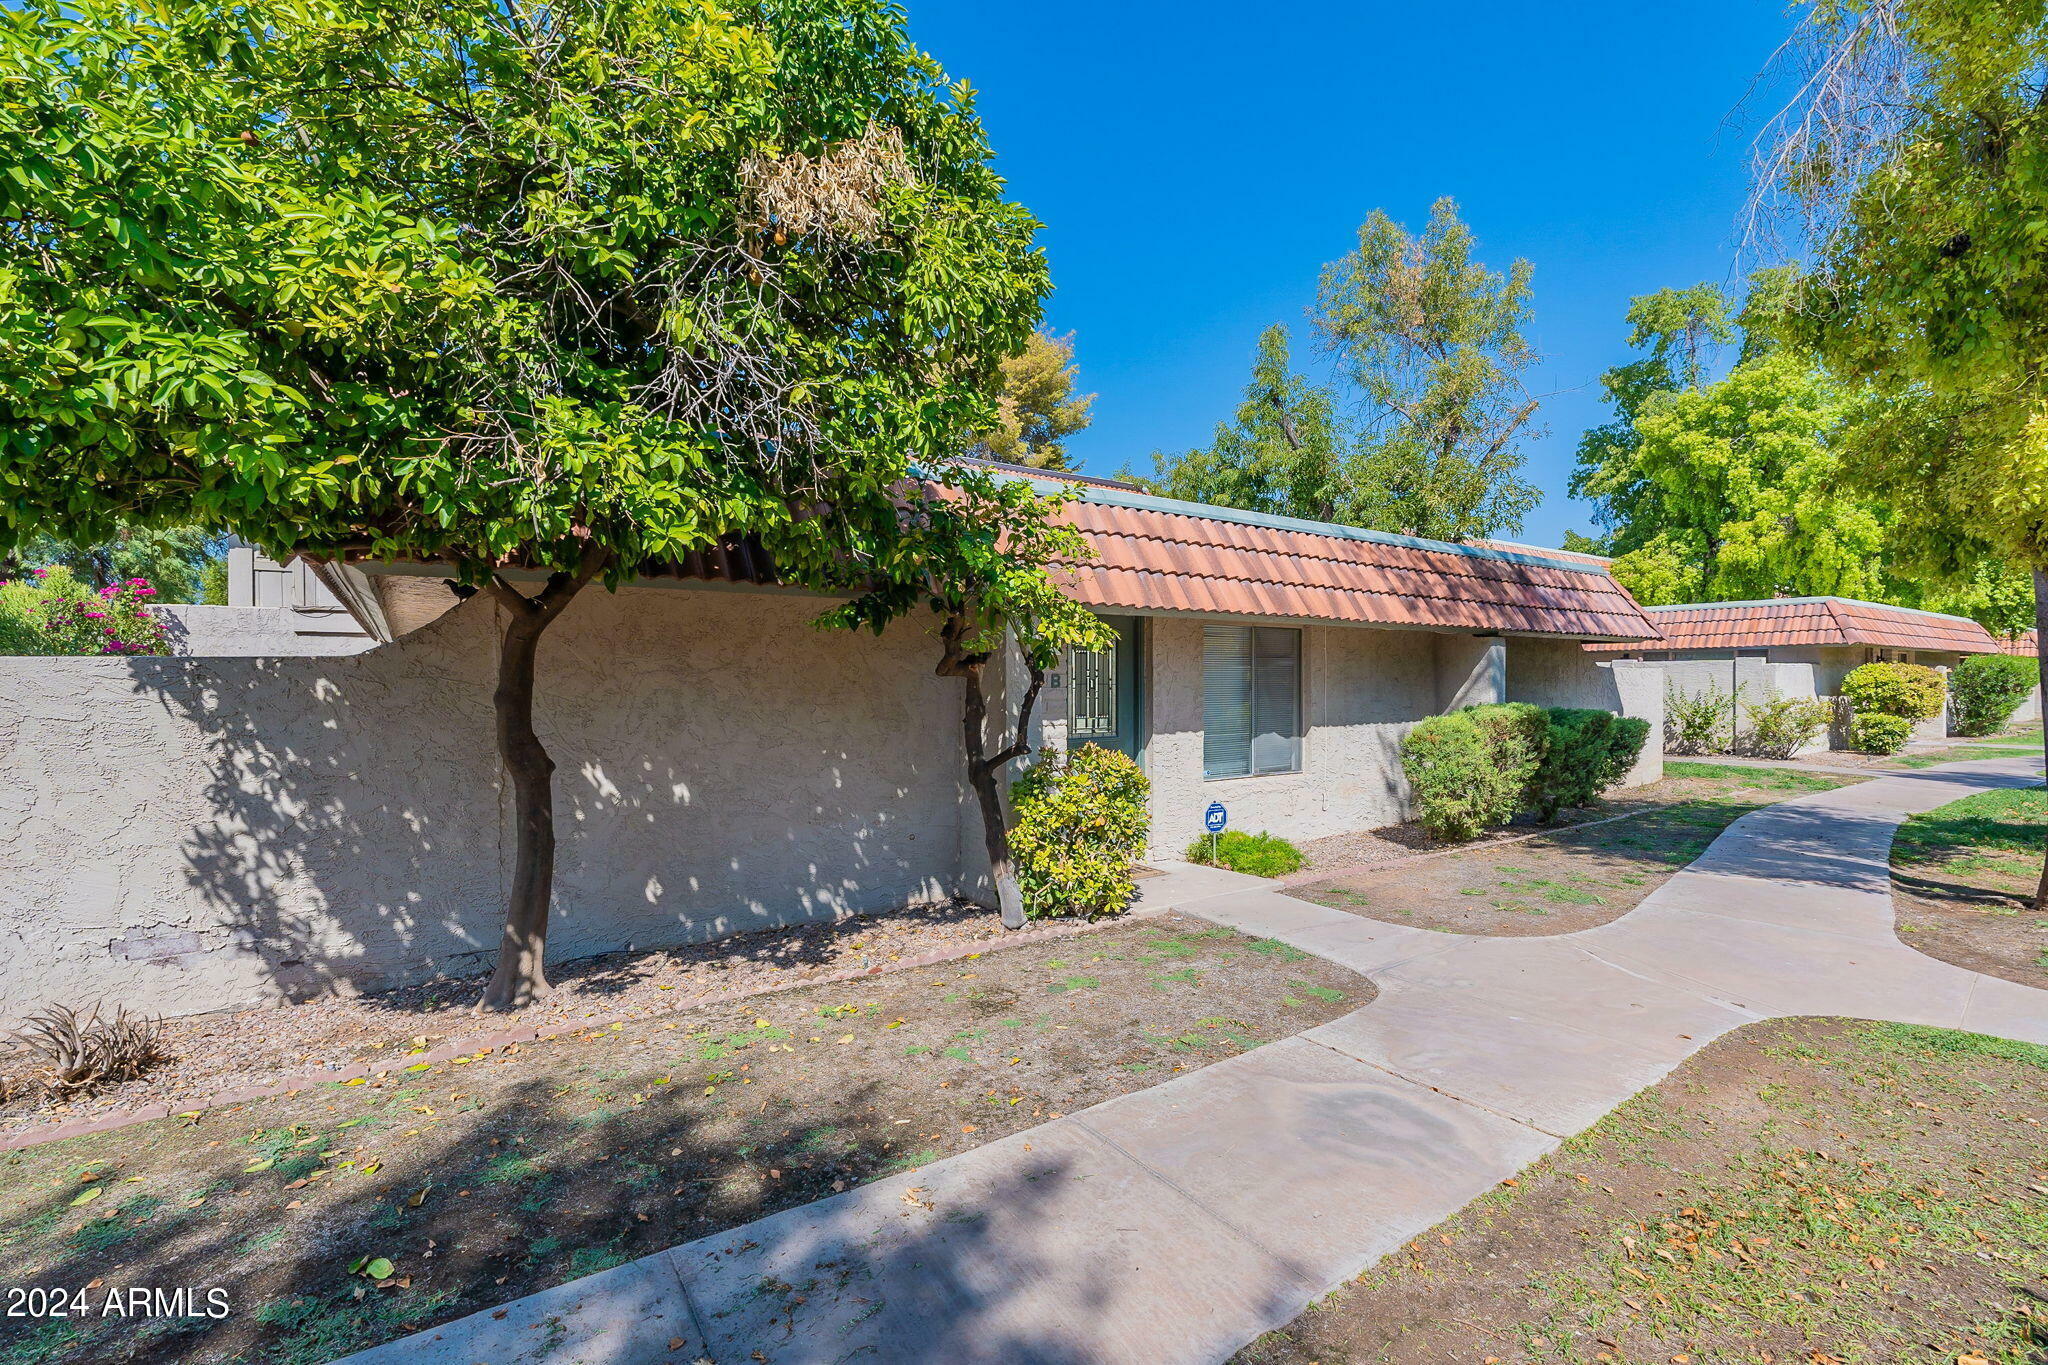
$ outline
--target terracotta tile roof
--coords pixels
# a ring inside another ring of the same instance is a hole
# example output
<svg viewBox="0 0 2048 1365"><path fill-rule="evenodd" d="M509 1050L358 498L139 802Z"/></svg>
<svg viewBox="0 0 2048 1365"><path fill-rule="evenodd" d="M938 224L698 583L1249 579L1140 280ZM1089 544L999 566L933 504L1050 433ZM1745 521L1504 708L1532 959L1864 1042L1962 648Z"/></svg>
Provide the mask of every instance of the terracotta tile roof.
<svg viewBox="0 0 2048 1365"><path fill-rule="evenodd" d="M1089 487L1064 513L1087 537L1097 556L1092 563L1068 566L1074 596L1097 608L1422 627L1642 641L1657 635L1629 593L1599 566L1552 556L1417 539Z"/></svg>
<svg viewBox="0 0 2048 1365"><path fill-rule="evenodd" d="M1570 562L1606 567L1613 563L1612 557L1583 552L1534 546L1523 543L1489 539L1472 539L1462 543L1471 546L1527 554Z"/></svg>
<svg viewBox="0 0 2048 1365"><path fill-rule="evenodd" d="M1983 626L1965 618L1880 604L1829 597L1655 607L1644 610L1665 637L1665 644L1653 648L1689 649L1762 648L1776 646L1858 646L1959 653L1990 653L1999 647ZM1587 645L1591 652L1614 653L1627 646Z"/></svg>
<svg viewBox="0 0 2048 1365"><path fill-rule="evenodd" d="M2015 638L1996 637L1995 642L2000 652L2013 655L2030 658L2039 657L2037 631L2030 629Z"/></svg>

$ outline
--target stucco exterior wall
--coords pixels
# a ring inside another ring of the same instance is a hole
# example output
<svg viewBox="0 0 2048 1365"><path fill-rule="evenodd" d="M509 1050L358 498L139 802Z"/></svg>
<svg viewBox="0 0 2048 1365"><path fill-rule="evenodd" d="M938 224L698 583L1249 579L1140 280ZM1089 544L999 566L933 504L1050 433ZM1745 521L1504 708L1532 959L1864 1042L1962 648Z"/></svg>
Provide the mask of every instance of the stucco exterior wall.
<svg viewBox="0 0 2048 1365"><path fill-rule="evenodd" d="M1664 670L1659 664L1628 660L1606 660L1587 654L1576 642L1519 638L1507 642L1505 700L1543 706L1596 709L1645 720L1651 728L1641 753L1621 785L1634 786L1659 780L1663 776Z"/></svg>
<svg viewBox="0 0 2048 1365"><path fill-rule="evenodd" d="M510 837L491 730L495 605L480 596L399 641L352 657L269 659L0 658L0 868L0 1024L44 1003L110 999L168 1016L246 1006L281 997L369 989L485 966L495 945ZM649 588L584 593L541 646L537 722L557 761L558 893L549 951L558 960L611 949L660 945L944 897L959 883L962 801L958 685L932 676L930 641L913 627L878 637L811 630L818 601L757 592Z"/></svg>
<svg viewBox="0 0 2048 1365"><path fill-rule="evenodd" d="M212 605L166 604L151 609L164 620L175 654L191 657L271 657L326 656L361 653L377 643L344 612L305 613L282 607L248 607Z"/></svg>
<svg viewBox="0 0 2048 1365"><path fill-rule="evenodd" d="M1154 617L1145 623L1147 763L1152 786L1152 841L1155 854L1178 857L1202 831L1202 815L1210 801L1221 800L1229 811L1231 827L1249 832L1268 831L1296 841L1397 822L1408 814L1409 791L1400 766L1398 744L1412 724L1436 712L1439 640L1458 638L1372 628L1306 627L1303 642L1303 716L1306 724L1300 773L1208 780L1203 779L1202 621ZM1470 650L1459 650L1459 664L1470 665Z"/></svg>

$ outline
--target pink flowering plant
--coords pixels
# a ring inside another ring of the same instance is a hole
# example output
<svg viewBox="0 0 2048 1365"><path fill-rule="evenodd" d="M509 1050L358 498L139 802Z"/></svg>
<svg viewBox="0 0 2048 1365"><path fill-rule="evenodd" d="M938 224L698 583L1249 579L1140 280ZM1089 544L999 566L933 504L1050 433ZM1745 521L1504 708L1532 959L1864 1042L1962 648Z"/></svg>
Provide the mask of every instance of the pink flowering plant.
<svg viewBox="0 0 2048 1365"><path fill-rule="evenodd" d="M97 591L75 577L67 568L32 569L24 578L0 584L0 653L20 655L163 655L170 653L169 636L163 623L150 608L156 591L144 578L125 578Z"/></svg>

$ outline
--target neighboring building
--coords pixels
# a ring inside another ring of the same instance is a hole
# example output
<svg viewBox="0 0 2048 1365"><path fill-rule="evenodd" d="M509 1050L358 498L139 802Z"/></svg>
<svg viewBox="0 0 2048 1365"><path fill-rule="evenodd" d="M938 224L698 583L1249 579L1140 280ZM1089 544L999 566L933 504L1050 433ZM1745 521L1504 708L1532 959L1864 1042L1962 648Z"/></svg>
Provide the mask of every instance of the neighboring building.
<svg viewBox="0 0 2048 1365"><path fill-rule="evenodd" d="M118 998L135 1010L181 1014L392 986L487 967L498 937L515 831L492 733L497 607L490 595L461 595L437 565L353 565L311 569L378 644L345 657L0 658L0 732L16 778L0 798L0 1025L40 1005ZM961 685L933 674L939 648L926 618L874 634L813 628L828 600L781 586L760 547L735 541L654 566L619 591L586 590L541 646L535 720L556 761L556 899L548 946L558 961L987 893L986 861L960 751ZM1470 703L1508 699L1624 710L1663 728L1659 666L1586 654L1587 641L1639 646L1657 631L1600 564L1545 553L1433 542L1161 500L1101 481L1066 480L1079 494L1066 513L1089 540L1095 562L1063 571L1076 596L1119 626L1117 646L1068 659L1040 705L1039 744L1092 741L1135 754L1153 780L1154 850L1175 855L1198 835L1208 803L1224 802L1233 827L1303 839L1394 822L1410 812L1397 746L1416 721ZM220 610L310 612L326 603L312 594L271 607ZM997 686L1013 706L1022 669L1013 659ZM1634 778L1662 771L1654 745Z"/></svg>
<svg viewBox="0 0 2048 1365"><path fill-rule="evenodd" d="M1847 673L1864 664L1881 661L1916 663L1946 671L1967 655L2000 652L2002 644L1975 621L1963 617L1835 597L1812 597L1650 607L1643 609L1665 638L1654 646L1608 643L1590 644L1585 649L1596 657L1637 659L1664 664L1670 689L1695 696L1710 688L1729 695L1739 688L1748 702L1780 697L1835 698ZM1948 734L1945 715L1921 723L1916 738L1940 738Z"/></svg>
<svg viewBox="0 0 2048 1365"><path fill-rule="evenodd" d="M1635 601L1595 557L1489 544L1454 544L1154 497L1115 481L996 465L1008 473L1061 485L1074 496L1065 513L1092 545L1093 561L1061 570L1074 596L1118 628L1113 650L1081 652L1050 677L1040 704L1040 746L1090 742L1129 753L1152 779L1154 853L1176 855L1199 835L1208 803L1224 801L1233 828L1266 830L1297 841L1397 822L1410 813L1398 742L1415 722L1462 706L1504 700L1593 707L1644 717L1662 731L1662 674L1635 664L1589 660L1578 645L1595 640L1640 644L1656 635ZM452 608L456 599L432 566L362 564L332 577L374 631L395 638ZM774 574L759 551L728 545L662 568L652 579L771 586ZM1651 751L1629 779L1640 783L1661 775L1661 756ZM1022 686L1013 660L1008 691Z"/></svg>
<svg viewBox="0 0 2048 1365"><path fill-rule="evenodd" d="M227 558L227 602L223 605L163 604L152 609L166 622L175 655L190 657L302 657L361 653L377 643L302 558L280 565L246 546L230 548Z"/></svg>

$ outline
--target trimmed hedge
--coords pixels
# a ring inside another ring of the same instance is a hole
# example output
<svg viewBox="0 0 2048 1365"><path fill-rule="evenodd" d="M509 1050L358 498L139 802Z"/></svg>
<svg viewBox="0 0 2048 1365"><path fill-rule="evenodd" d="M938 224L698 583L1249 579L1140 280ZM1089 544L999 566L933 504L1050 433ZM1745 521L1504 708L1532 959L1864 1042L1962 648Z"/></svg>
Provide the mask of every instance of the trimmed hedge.
<svg viewBox="0 0 2048 1365"><path fill-rule="evenodd" d="M1946 696L1946 686L1937 670L1919 665L1885 662L1863 665L1851 671L1843 681L1841 692L1857 714L1872 713L1904 718L1910 722L1925 721L1941 714Z"/></svg>
<svg viewBox="0 0 2048 1365"><path fill-rule="evenodd" d="M1469 840L1488 828L1503 826L1524 810L1533 810L1548 823L1565 807L1586 805L1629 773L1650 734L1647 721L1591 709L1538 707L1521 702L1474 707L1422 721L1402 742L1402 758L1421 824L1432 837L1447 840Z"/></svg>
<svg viewBox="0 0 2048 1365"><path fill-rule="evenodd" d="M1878 712L1856 714L1850 722L1850 741L1853 748L1860 752L1875 755L1890 755L1902 749L1910 738L1915 722L1905 717Z"/></svg>
<svg viewBox="0 0 2048 1365"><path fill-rule="evenodd" d="M1014 822L1010 834L1017 879L1028 914L1034 917L1080 916L1093 919L1127 910L1136 889L1132 866L1142 856L1149 831L1149 781L1131 757L1090 743L1063 756L1047 756L1012 784L1010 795Z"/></svg>
<svg viewBox="0 0 2048 1365"><path fill-rule="evenodd" d="M1298 848L1283 838L1264 832L1255 835L1233 830L1225 832L1213 840L1208 835L1197 839L1186 851L1190 862L1224 867L1243 874L1264 877L1279 877L1297 871L1304 863L1304 856Z"/></svg>
<svg viewBox="0 0 2048 1365"><path fill-rule="evenodd" d="M1952 670L1949 679L1956 733L1965 736L1987 736L2001 731L2039 680L2037 660L2001 654L1967 656Z"/></svg>
<svg viewBox="0 0 2048 1365"><path fill-rule="evenodd" d="M1546 823L1553 821L1562 808L1588 806L1600 793L1625 776L1638 758L1649 732L1648 722L1639 718L1623 717L1599 709L1551 708L1546 711L1547 731L1544 752L1526 790L1525 800Z"/></svg>
<svg viewBox="0 0 2048 1365"><path fill-rule="evenodd" d="M1418 819L1432 837L1448 840L1471 839L1485 829L1506 823L1521 809L1528 785L1542 759L1549 723L1541 708L1519 702L1473 707L1425 720L1413 728L1401 743L1402 762L1418 807Z"/></svg>

